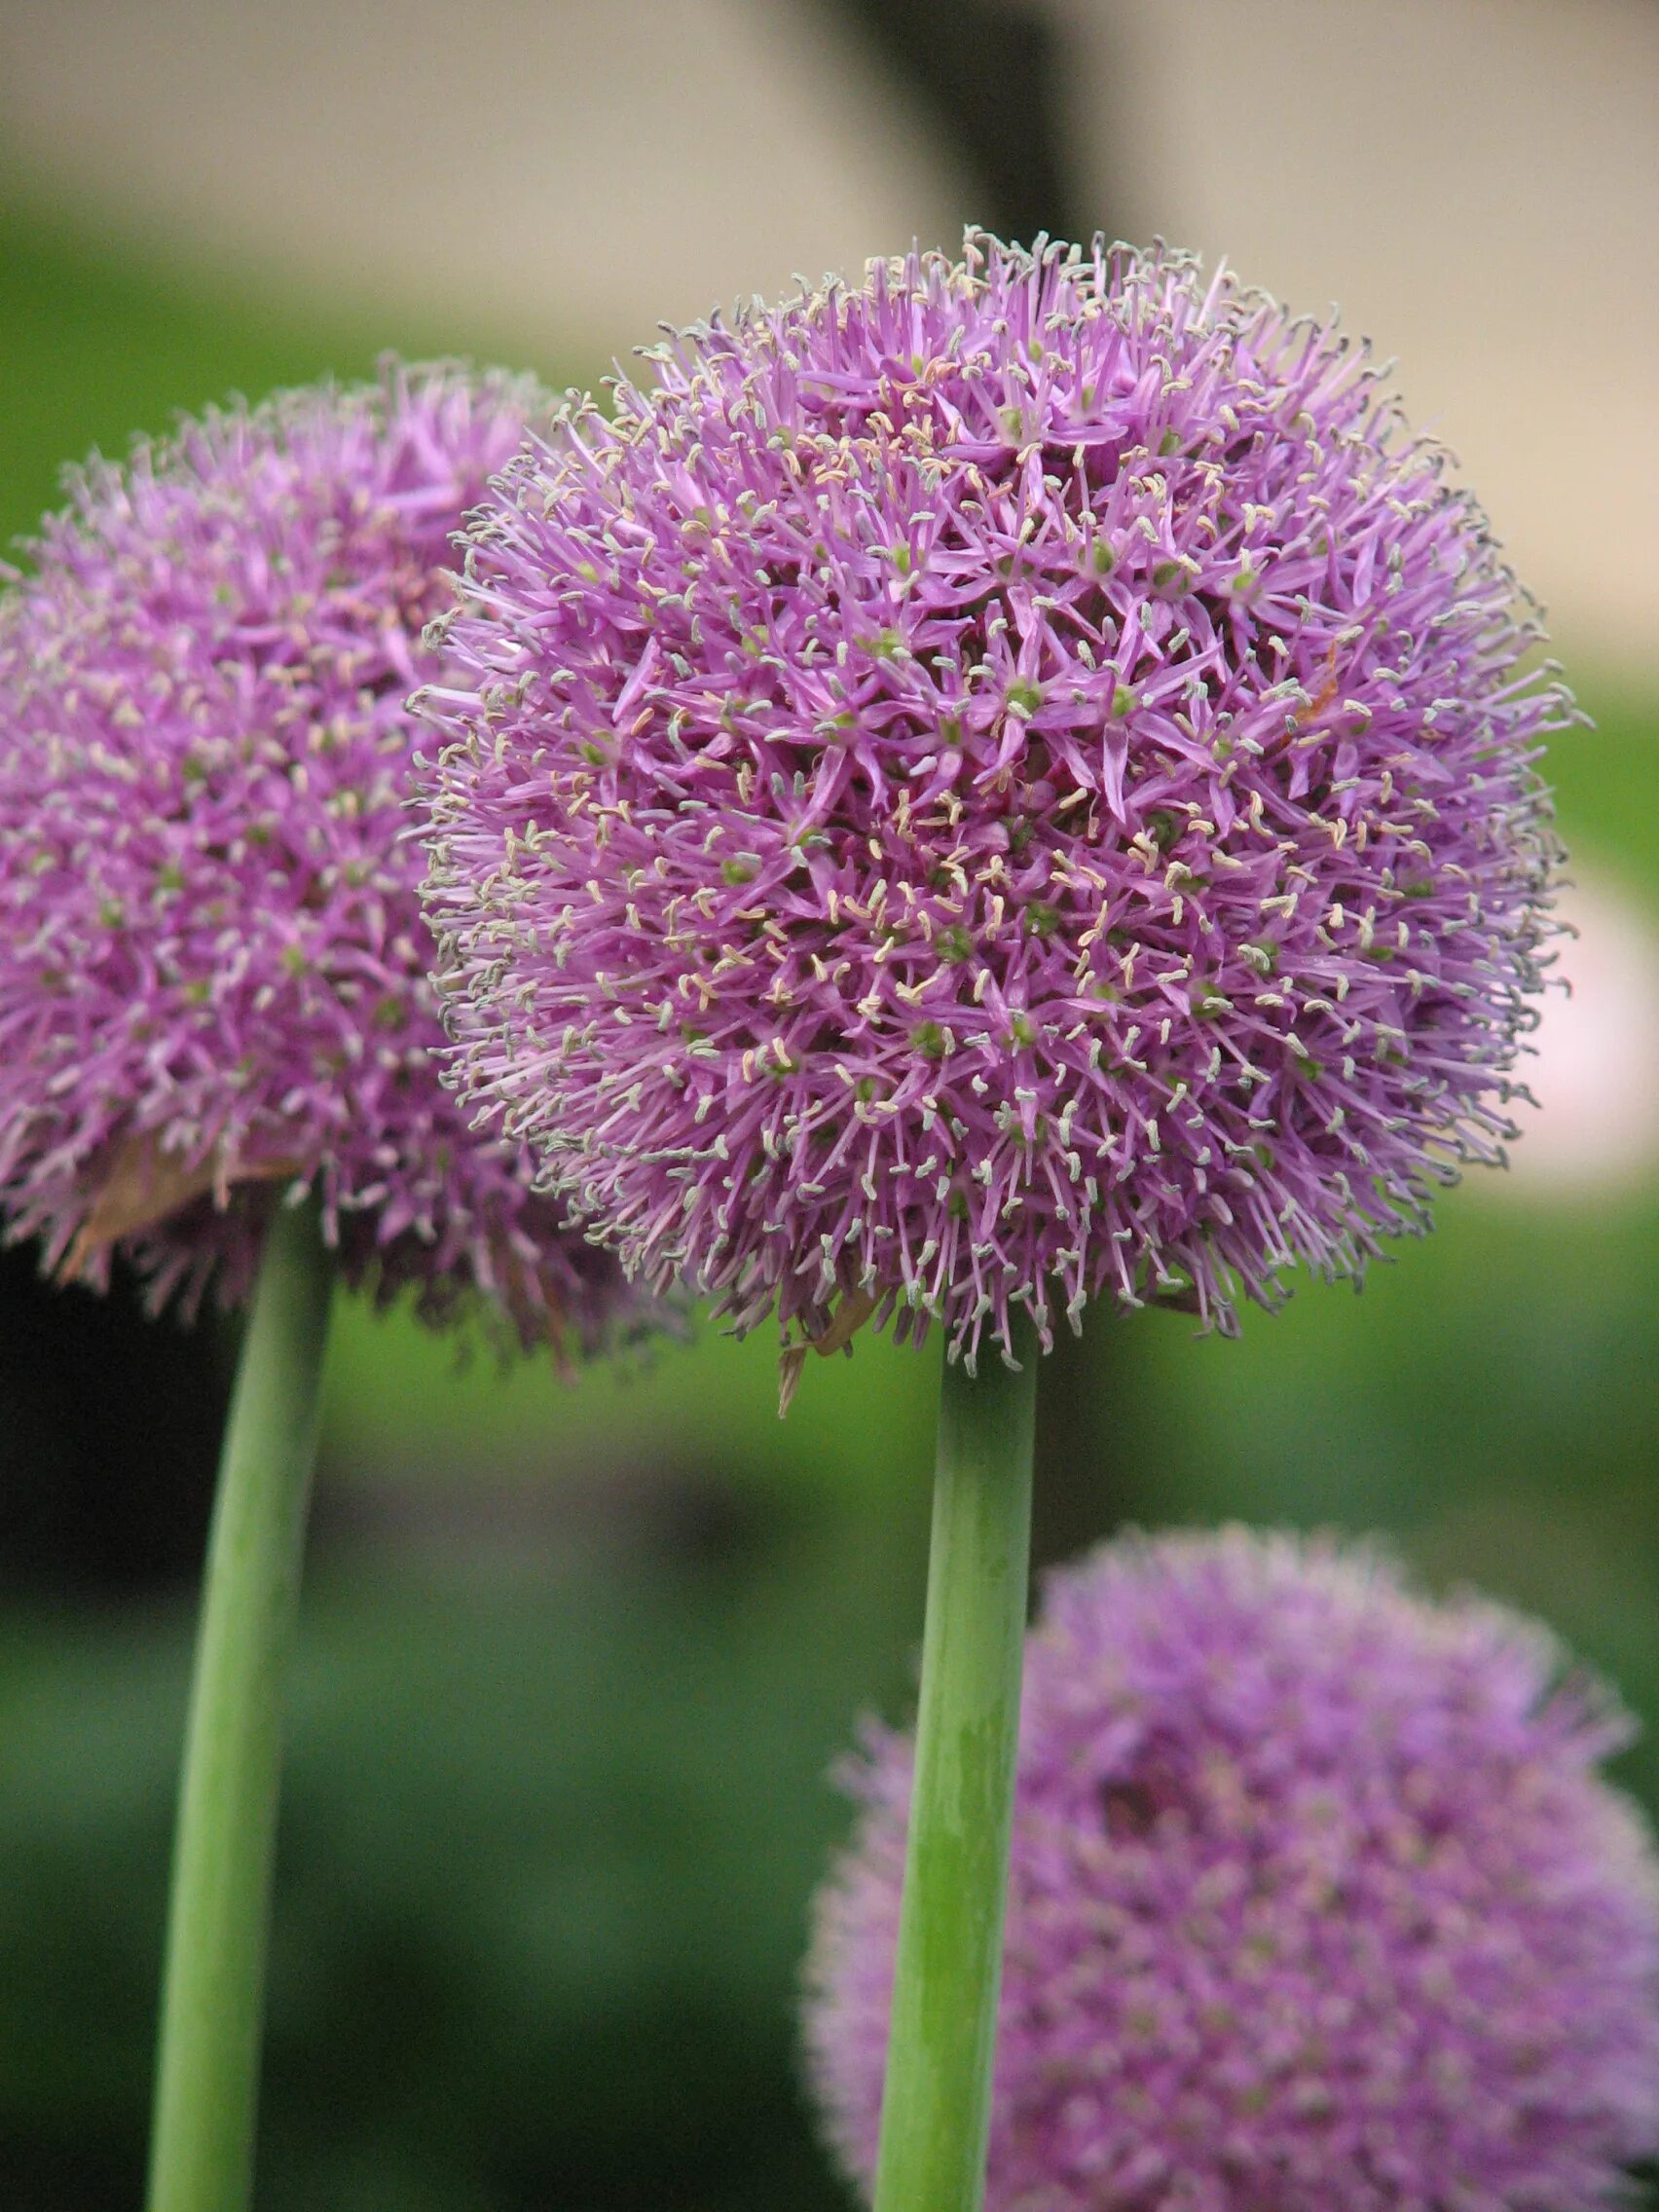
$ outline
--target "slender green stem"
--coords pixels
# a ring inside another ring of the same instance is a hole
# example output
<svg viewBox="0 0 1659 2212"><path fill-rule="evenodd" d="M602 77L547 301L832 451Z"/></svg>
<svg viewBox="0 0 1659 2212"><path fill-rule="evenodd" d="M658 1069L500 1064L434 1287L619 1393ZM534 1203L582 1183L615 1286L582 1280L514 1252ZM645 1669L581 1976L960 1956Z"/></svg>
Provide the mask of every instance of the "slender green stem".
<svg viewBox="0 0 1659 2212"><path fill-rule="evenodd" d="M1037 1352L1034 1333L1023 1325L1016 1343L1018 1372L989 1359L977 1380L947 1364L941 1395L916 1755L874 2204L875 2212L978 2212L982 2199L1015 1761L1028 1567Z"/></svg>
<svg viewBox="0 0 1659 2212"><path fill-rule="evenodd" d="M149 2212L241 2212L251 2194L266 1948L281 1752L283 1689L296 1611L331 1288L314 1208L275 1215L240 1359L220 1466L187 1726L166 1958L148 2202Z"/></svg>

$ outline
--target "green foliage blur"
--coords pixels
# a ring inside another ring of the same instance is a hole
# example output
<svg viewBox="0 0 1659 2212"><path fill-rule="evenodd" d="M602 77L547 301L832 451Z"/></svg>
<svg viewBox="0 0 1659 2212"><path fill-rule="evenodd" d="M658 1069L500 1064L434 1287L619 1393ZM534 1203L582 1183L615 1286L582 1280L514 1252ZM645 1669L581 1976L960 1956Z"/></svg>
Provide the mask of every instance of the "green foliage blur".
<svg viewBox="0 0 1659 2212"><path fill-rule="evenodd" d="M826 1774L864 1710L903 1711L919 1626L936 1358L863 1343L854 1358L813 1365L789 1422L778 1423L773 1346L716 1333L566 1386L542 1364L511 1369L350 1307L338 1314L281 1842L261 2177L265 2212L822 2212L849 2203L823 2164L797 2086L791 2005L811 1890L839 1819ZM1435 1584L1470 1582L1543 1614L1659 1727L1659 1182L1598 1200L1505 1195L1488 1175L1447 1200L1440 1233L1375 1272L1362 1296L1314 1284L1228 1346L1162 1314L1096 1327L1066 1360L1063 1416L1045 1429L1043 1481L1072 1542L1121 1525L1225 1519L1388 1531ZM192 1619L183 1599L92 1606L35 1597L0 1615L0 2201L12 2212L121 2212L138 2201L171 1802ZM56 464L228 392L370 367L377 350L486 350L464 333L361 328L335 311L255 301L233 280L107 257L39 207L0 203L0 535L28 530L54 498ZM1552 756L1567 841L1653 914L1659 906L1659 738L1654 701L1598 702L1592 670L1570 672L1603 719ZM1625 1778L1659 1806L1659 1738L1630 1754Z"/></svg>

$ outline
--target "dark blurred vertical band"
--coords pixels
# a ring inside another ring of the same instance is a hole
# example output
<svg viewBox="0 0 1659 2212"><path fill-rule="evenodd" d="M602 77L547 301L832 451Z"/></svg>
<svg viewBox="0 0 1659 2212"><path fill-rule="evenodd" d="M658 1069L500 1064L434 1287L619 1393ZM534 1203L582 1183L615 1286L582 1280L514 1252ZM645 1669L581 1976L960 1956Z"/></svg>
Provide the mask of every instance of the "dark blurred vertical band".
<svg viewBox="0 0 1659 2212"><path fill-rule="evenodd" d="M43 1280L33 1246L0 1252L0 1586L111 1598L198 1576L228 1384L217 1330L207 1320L191 1330L144 1316L133 1283L120 1272L107 1298Z"/></svg>
<svg viewBox="0 0 1659 2212"><path fill-rule="evenodd" d="M1040 235L1086 241L1100 230L1113 237L1111 210L1087 199L1067 143L1067 72L1072 62L1063 29L1051 13L1014 0L811 0L857 29L911 102L925 129L969 183L971 218L1008 240L1029 243ZM1079 1339L1063 1328L1044 1367L1038 1406L1032 1563L1037 1569L1074 1554L1108 1533L1131 1507L1124 1467L1115 1462L1113 1410L1129 1356L1129 1341L1105 1310L1092 1309Z"/></svg>
<svg viewBox="0 0 1659 2212"><path fill-rule="evenodd" d="M814 0L852 24L867 41L887 70L902 86L942 152L966 174L974 191L973 219L1007 240L1028 243L1041 232L1065 239L1088 238L1103 225L1098 212L1085 208L1066 144L1064 80L1068 50L1061 30L1046 11L1012 0Z"/></svg>

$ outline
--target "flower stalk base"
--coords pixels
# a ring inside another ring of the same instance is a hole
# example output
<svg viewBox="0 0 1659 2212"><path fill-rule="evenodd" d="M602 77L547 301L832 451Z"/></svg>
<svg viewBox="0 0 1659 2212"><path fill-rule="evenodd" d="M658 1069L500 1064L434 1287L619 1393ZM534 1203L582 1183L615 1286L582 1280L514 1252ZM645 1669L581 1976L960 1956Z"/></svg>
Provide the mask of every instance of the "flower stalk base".
<svg viewBox="0 0 1659 2212"><path fill-rule="evenodd" d="M947 1363L941 1394L917 1740L874 2212L977 2212L982 2202L1014 1792L1028 1576L1037 1344L1029 1324L1020 1319L1014 1369L988 1358L977 1378Z"/></svg>
<svg viewBox="0 0 1659 2212"><path fill-rule="evenodd" d="M296 1614L332 1281L314 1205L278 1210L272 1221L237 1374L218 1477L187 1727L165 1969L147 2212L240 2212L250 2200L269 1908L280 1770L283 1693Z"/></svg>

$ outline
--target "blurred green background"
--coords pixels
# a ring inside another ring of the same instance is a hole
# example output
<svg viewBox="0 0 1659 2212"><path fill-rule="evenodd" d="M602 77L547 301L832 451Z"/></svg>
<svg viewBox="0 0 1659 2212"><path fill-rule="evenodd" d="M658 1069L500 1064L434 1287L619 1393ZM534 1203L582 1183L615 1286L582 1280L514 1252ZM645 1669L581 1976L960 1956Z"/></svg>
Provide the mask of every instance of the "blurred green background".
<svg viewBox="0 0 1659 2212"><path fill-rule="evenodd" d="M919 1629L936 1359L864 1343L854 1359L813 1365L789 1422L779 1425L772 1343L732 1344L708 1327L631 1371L561 1383L541 1365L510 1370L349 1305L338 1311L282 1829L259 2201L270 2212L826 2212L848 2201L825 2170L797 2089L792 2008L808 1898L839 1818L826 1773L862 1710L903 1711ZM1056 1362L1043 1419L1039 1549L1052 1559L1116 1526L1227 1518L1386 1530L1436 1586L1470 1581L1540 1613L1617 1682L1651 1731L1623 1771L1659 1805L1659 1181L1649 1164L1599 1184L1480 1177L1446 1200L1439 1232L1353 1291L1312 1285L1229 1346L1160 1314L1094 1328ZM120 1514L135 1571L53 1509L51 1425L35 1384L90 1309L79 1292L0 1346L0 1467L11 1507L0 1637L0 2199L10 2212L117 2212L137 2205L168 1835L210 1440L231 1342L168 1343L201 1404L183 1473L155 1474L145 1454L178 1409L103 1409L131 1431L118 1496L87 1491L82 1517ZM379 350L497 351L499 332L275 293L184 252L136 252L17 185L0 197L0 534L27 531L54 498L57 462L234 390L368 369ZM1567 843L1637 918L1659 924L1659 701L1574 666L1599 728L1572 732L1550 760ZM575 354L534 363L556 380L593 380L604 364Z"/></svg>

